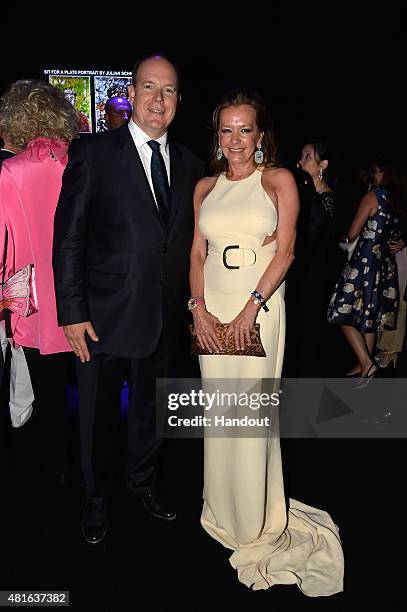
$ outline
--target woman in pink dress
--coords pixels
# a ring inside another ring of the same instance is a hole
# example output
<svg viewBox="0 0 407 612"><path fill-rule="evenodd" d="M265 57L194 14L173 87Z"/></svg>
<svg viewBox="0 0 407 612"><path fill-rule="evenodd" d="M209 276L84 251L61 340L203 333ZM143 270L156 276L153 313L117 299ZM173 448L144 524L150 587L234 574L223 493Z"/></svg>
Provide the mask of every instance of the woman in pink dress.
<svg viewBox="0 0 407 612"><path fill-rule="evenodd" d="M66 398L67 359L70 348L57 321L52 266L53 220L61 186L62 175L67 161L68 143L78 135L79 123L77 112L59 91L46 82L33 80L22 80L13 83L0 99L0 132L6 133L10 142L23 152L3 162L0 175L0 314L9 339L14 345L23 347L28 366L35 399L34 406L38 414L43 466L48 475L59 475L66 471L66 454L64 440L64 413Z"/></svg>

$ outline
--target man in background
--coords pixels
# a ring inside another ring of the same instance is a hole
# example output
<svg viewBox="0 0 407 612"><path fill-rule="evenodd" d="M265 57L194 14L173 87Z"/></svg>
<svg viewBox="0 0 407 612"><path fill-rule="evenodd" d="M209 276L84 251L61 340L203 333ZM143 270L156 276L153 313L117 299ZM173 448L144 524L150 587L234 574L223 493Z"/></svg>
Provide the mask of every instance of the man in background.
<svg viewBox="0 0 407 612"><path fill-rule="evenodd" d="M8 158L12 157L17 153L20 151L9 142L7 140L7 136L5 136L4 139L0 136L0 160L2 161Z"/></svg>
<svg viewBox="0 0 407 612"><path fill-rule="evenodd" d="M130 103L126 98L119 96L115 96L109 99L108 99L105 105L105 119L108 130L115 129L120 127L129 121L132 113L132 107Z"/></svg>

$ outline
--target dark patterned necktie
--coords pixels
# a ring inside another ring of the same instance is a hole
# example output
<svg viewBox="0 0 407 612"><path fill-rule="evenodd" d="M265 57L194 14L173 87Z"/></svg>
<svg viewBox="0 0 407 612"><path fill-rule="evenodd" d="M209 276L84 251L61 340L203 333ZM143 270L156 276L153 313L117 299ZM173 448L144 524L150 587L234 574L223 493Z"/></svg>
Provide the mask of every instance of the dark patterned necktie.
<svg viewBox="0 0 407 612"><path fill-rule="evenodd" d="M160 215L165 226L167 225L170 201L170 192L168 178L164 160L160 152L160 143L154 140L151 140L146 143L152 148L151 169L151 174L154 191Z"/></svg>

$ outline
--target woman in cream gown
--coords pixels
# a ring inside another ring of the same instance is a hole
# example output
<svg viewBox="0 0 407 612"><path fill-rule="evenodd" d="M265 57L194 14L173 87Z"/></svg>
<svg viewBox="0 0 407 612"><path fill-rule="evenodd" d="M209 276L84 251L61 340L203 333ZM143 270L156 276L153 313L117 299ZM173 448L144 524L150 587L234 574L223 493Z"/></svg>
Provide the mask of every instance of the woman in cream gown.
<svg viewBox="0 0 407 612"><path fill-rule="evenodd" d="M203 384L211 387L210 379L231 379L236 391L255 391L261 390L261 379L280 379L283 361L285 332L284 277L293 259L298 200L294 179L288 171L276 165L270 124L262 99L254 92L240 91L225 96L214 112L215 139L212 166L215 176L202 179L197 185L195 195L196 226L191 255L191 309L200 344L213 353L199 358ZM273 432L259 437L205 437L204 505L201 520L204 529L215 539L234 551L229 561L237 571L239 580L255 590L266 589L275 584L297 584L307 596L331 595L343 589L343 555L337 527L327 513L291 499L288 510L285 502L277 416L270 409ZM214 330L218 322L230 323L226 338L233 337L237 350L249 343L249 330L255 322L260 323L260 335L267 357L220 356L215 353L221 348ZM250 293L257 290L267 303L268 310Z"/></svg>

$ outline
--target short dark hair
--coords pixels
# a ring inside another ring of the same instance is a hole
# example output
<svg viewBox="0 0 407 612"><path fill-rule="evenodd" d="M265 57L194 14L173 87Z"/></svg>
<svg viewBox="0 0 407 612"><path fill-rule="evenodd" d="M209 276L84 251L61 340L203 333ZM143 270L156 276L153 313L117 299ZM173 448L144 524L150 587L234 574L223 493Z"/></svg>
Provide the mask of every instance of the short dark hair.
<svg viewBox="0 0 407 612"><path fill-rule="evenodd" d="M180 100L181 78L181 73L179 67L167 56L163 53L158 52L150 55L146 55L141 58L137 60L133 67L132 74L132 83L135 87L137 79L137 74L141 64L148 60L158 58L165 60L172 65L176 73L177 81L177 96Z"/></svg>

